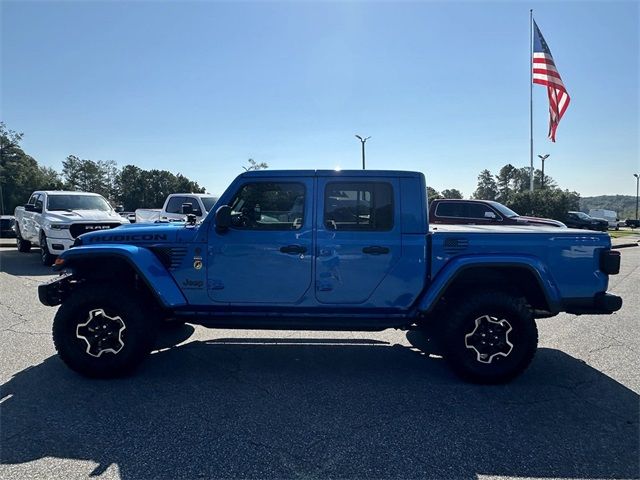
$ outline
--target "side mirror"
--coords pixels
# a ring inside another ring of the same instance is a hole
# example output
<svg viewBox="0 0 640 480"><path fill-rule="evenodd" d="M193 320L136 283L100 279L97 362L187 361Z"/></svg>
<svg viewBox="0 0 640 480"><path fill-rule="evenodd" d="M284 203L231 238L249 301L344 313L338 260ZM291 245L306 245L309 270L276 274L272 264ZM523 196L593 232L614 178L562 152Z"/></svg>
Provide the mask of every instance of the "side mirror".
<svg viewBox="0 0 640 480"><path fill-rule="evenodd" d="M35 208L33 204L25 204L24 207L25 211L30 212L34 212L35 210Z"/></svg>
<svg viewBox="0 0 640 480"><path fill-rule="evenodd" d="M486 218L490 218L493 219L497 218L495 214L493 212L487 211L484 213L484 217Z"/></svg>
<svg viewBox="0 0 640 480"><path fill-rule="evenodd" d="M115 211L116 213L120 213L124 212L124 207L121 205L119 205L115 207Z"/></svg>
<svg viewBox="0 0 640 480"><path fill-rule="evenodd" d="M215 217L215 222L216 230L220 232L228 230L231 225L231 207L227 205L223 205L216 210Z"/></svg>
<svg viewBox="0 0 640 480"><path fill-rule="evenodd" d="M187 215L193 214L193 205L190 203L183 203L181 207L182 214Z"/></svg>

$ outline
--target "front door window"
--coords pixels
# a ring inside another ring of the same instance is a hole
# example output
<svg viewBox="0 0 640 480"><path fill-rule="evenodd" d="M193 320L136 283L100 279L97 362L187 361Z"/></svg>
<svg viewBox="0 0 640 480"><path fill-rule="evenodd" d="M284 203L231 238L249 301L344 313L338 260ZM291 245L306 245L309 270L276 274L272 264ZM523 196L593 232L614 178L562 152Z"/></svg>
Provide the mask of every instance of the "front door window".
<svg viewBox="0 0 640 480"><path fill-rule="evenodd" d="M209 296L213 301L237 304L291 304L299 301L311 286L313 254L312 205L310 194L313 190L313 177L308 177L295 182L274 180L264 181L252 181L242 184L227 204L231 207L231 227L223 233L212 228L209 268Z"/></svg>

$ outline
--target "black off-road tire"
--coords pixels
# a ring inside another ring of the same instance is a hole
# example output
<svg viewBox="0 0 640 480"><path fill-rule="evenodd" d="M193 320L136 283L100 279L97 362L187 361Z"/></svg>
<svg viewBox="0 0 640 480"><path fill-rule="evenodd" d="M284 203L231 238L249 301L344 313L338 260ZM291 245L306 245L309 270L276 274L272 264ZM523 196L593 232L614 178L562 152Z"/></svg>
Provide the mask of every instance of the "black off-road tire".
<svg viewBox="0 0 640 480"><path fill-rule="evenodd" d="M49 267L53 265L56 257L55 255L51 254L48 248L46 237L44 233L41 233L40 238L40 256L42 265Z"/></svg>
<svg viewBox="0 0 640 480"><path fill-rule="evenodd" d="M479 293L460 299L441 320L442 329L439 336L440 343L446 359L454 372L464 379L475 383L486 384L496 384L509 382L525 370L531 362L537 349L538 337L537 327L531 310L527 305L525 299L497 291L489 291ZM466 336L474 332L477 325L475 320L486 315L498 321L504 319L510 324L511 330L506 337L512 345L510 353L505 357L497 355L488 363L481 362L479 352L468 347L466 343Z"/></svg>
<svg viewBox="0 0 640 480"><path fill-rule="evenodd" d="M21 234L17 225L16 223L16 242L17 250L22 253L29 253L31 249L31 242L24 240L21 236Z"/></svg>
<svg viewBox="0 0 640 480"><path fill-rule="evenodd" d="M59 308L53 323L53 340L59 356L68 367L84 376L95 378L111 378L124 376L132 372L147 356L151 351L155 342L156 324L153 314L153 309L147 307L143 300L113 284L105 283L96 283L83 286L72 292ZM87 353L88 343L77 336L78 325L83 324L91 317L92 313L101 310L110 317L120 317L125 326L121 333L122 346L117 353L105 351L97 357Z"/></svg>

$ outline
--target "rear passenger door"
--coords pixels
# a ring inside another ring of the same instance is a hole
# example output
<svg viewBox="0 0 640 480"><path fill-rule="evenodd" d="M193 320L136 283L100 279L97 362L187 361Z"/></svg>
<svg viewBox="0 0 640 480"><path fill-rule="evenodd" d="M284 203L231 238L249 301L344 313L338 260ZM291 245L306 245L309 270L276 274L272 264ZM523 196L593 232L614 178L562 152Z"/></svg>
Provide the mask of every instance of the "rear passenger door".
<svg viewBox="0 0 640 480"><path fill-rule="evenodd" d="M316 222L317 236L315 283L316 300L323 304L365 304L401 257L401 230L398 215L399 197L398 180L394 178L377 177L366 181L357 178L341 177L318 177Z"/></svg>

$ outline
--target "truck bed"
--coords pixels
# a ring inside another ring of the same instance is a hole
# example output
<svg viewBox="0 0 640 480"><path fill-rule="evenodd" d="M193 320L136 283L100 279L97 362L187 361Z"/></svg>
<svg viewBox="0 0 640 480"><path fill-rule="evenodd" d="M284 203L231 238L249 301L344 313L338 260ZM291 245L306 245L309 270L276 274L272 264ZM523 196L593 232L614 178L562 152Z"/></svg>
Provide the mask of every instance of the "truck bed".
<svg viewBox="0 0 640 480"><path fill-rule="evenodd" d="M527 234L536 233L548 235L552 234L564 236L565 235L606 235L605 233L596 231L579 229L538 226L516 225L459 225L438 224L434 225L430 225L429 230L432 233L480 233L521 234L525 233Z"/></svg>

